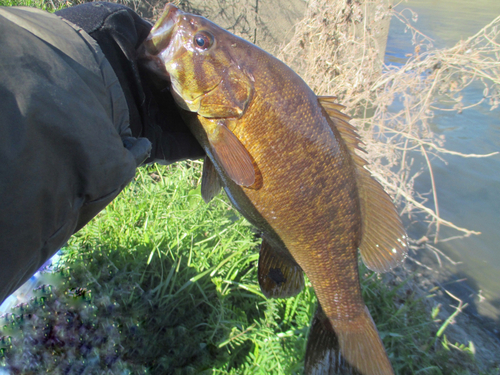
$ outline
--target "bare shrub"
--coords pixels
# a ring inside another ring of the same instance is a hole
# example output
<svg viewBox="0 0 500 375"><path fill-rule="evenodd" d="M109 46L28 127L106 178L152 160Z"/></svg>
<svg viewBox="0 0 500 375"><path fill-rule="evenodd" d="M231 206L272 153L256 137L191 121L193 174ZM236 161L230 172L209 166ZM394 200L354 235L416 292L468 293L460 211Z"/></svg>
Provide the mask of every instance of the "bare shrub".
<svg viewBox="0 0 500 375"><path fill-rule="evenodd" d="M455 228L459 236L469 236L478 232L459 227L440 217L431 161L433 157L442 158L446 155L458 155L464 157L486 157L497 153L482 155L464 154L444 149L445 138L432 133L429 122L436 111L461 111L465 109L462 103L463 89L479 81L484 87L483 98L473 105L488 103L493 111L500 104L500 16L475 35L448 49L433 49L431 40L410 25L407 15L413 19L417 15L409 9L398 12L382 5L377 8L370 24L363 18L359 3L343 1L335 2L311 1L305 18L297 26L292 41L283 47L279 55L282 60L294 68L318 95L335 95L353 118L350 122L356 126L363 140L367 153L363 156L370 164L369 169L401 208L401 213L411 217L417 215L427 221L430 229L428 236L437 242L440 225ZM393 16L393 22L403 22L408 31L412 33L414 52L403 66L384 66L382 73L378 58L378 45L372 24L389 15ZM430 175L433 190L429 196L414 190L414 180L424 172ZM426 168L415 170L412 166L413 156L416 151L426 160ZM363 38L351 31L353 23L363 24ZM396 102L401 102L399 106L389 107Z"/></svg>

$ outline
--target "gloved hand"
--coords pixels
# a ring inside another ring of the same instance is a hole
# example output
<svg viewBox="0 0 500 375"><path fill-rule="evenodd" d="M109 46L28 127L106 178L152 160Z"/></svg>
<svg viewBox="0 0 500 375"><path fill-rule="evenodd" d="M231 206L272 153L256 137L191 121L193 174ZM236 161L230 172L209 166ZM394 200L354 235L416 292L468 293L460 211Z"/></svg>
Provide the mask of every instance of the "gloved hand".
<svg viewBox="0 0 500 375"><path fill-rule="evenodd" d="M151 25L123 5L104 3L88 3L57 12L60 17L37 9L21 7L0 7L0 244L0 303L23 283L75 233L112 201L133 178L137 166L145 161L170 163L178 160L203 156L203 151L180 118L170 93L154 87L155 78L138 66L136 50L148 35Z"/></svg>
<svg viewBox="0 0 500 375"><path fill-rule="evenodd" d="M148 35L152 25L140 17L128 7L115 3L93 2L79 5L58 11L57 15L80 27L96 40L117 75L125 95L129 109L132 138L144 137L150 140L152 147L151 155L145 162L157 162L165 164L189 158L193 159L203 157L204 151L186 127L177 111L174 101L169 91L160 89L157 84L157 78L138 64L138 57L137 50ZM124 141L126 147L131 147Z"/></svg>

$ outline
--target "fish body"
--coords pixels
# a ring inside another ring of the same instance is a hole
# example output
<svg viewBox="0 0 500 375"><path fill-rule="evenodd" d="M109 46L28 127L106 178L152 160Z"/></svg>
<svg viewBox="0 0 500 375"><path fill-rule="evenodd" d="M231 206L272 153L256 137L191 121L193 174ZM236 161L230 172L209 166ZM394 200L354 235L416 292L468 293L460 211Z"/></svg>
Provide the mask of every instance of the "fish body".
<svg viewBox="0 0 500 375"><path fill-rule="evenodd" d="M357 155L359 140L353 128L347 123L348 117L339 111L342 107L328 97L318 97L294 71L268 53L201 17L182 12L173 5L167 5L164 13L153 29L144 46L150 68L170 80L172 94L183 111L183 115L191 130L206 151L202 182L202 195L207 202L223 187L237 210L263 233L258 275L261 288L267 297L286 297L296 295L304 287L303 272L307 275L316 293L320 306L313 321L306 352L305 369L306 374L394 374L391 365L372 319L362 299L357 258L359 249L366 266L378 271L387 271L403 259L406 253L405 231L389 197L364 168L365 161Z"/></svg>

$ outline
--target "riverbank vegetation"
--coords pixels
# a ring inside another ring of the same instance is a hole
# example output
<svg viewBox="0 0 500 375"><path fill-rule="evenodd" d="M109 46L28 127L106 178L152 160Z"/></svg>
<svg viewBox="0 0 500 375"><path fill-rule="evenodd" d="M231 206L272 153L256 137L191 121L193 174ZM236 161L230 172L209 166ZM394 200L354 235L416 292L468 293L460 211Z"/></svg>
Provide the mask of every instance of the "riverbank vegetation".
<svg viewBox="0 0 500 375"><path fill-rule="evenodd" d="M223 194L206 206L200 196L201 163L194 161L164 167L155 165L139 169L133 182L102 212L70 240L52 270L41 277L45 285L35 290L33 299L14 308L0 319L0 365L12 373L93 374L301 374L309 326L317 301L309 282L297 297L284 300L267 300L260 291L256 274L260 236L231 206ZM427 121L444 102L448 109L460 110L460 91L475 80L485 84L485 100L498 106L500 81L499 19L468 40L449 50L433 51L429 41L408 23L408 30L414 34L415 52L403 66L386 68L383 73L377 72L376 49L368 35L364 42L350 37L347 29L339 33L331 15L340 14L318 2L297 27L292 42L283 48L280 57L295 68L318 94L337 94L364 138L372 173L384 184L407 217L427 220L431 229L428 235L431 242L438 238L439 225L454 225L441 219L435 194L425 195L413 190L413 181L421 173L432 173L431 165L415 170L410 162L415 151L428 158L446 156L444 141L433 134ZM456 315L437 321L439 309L429 310L429 295L414 292L411 274L401 280L373 273L360 264L363 294L397 374L499 374L498 363L483 363L475 360L475 343L448 341L446 331ZM337 53L350 56L345 63L332 66ZM55 9L60 5L41 0L33 5ZM331 72L332 80L317 79L319 71ZM314 50L316 58L302 59L303 54ZM472 231L457 227L460 235L473 235ZM388 109L395 101L401 104L396 112ZM15 5L7 0L0 0L0 5ZM337 41L328 40L327 35L336 35ZM415 240L411 247L422 246ZM293 66L300 60L306 65ZM405 14L395 14L404 21ZM331 49L335 45L346 50Z"/></svg>
<svg viewBox="0 0 500 375"><path fill-rule="evenodd" d="M361 18L364 13L363 2L348 6L343 2L328 2L315 0L310 2L304 19L297 25L290 43L282 46L278 55L283 61L294 68L318 95L336 95L353 118L350 123L355 124L362 137L367 153L362 156L368 160L372 173L383 185L402 209L402 214L412 216L423 214L429 226L428 238L435 244L439 239L439 226L447 226L457 230L457 236L468 236L480 233L456 225L441 218L430 159L455 155L478 158L491 156L499 153L480 155L450 151L445 148L445 139L433 133L429 120L440 111L460 111L485 103L493 110L500 106L500 15L471 37L448 49L433 49L432 40L413 26L419 15L407 8L397 13L387 1L379 1L374 16ZM406 32L412 35L413 53L397 64L381 67L375 25L386 17L392 17L392 22L403 22ZM465 106L463 102L465 89L473 85L483 85L483 97L477 102ZM413 190L414 180L423 173L431 174L432 188L428 195ZM416 154L426 161L422 168L417 168L411 164ZM362 29L353 30L352 25L363 21L367 22ZM329 80L317 72L328 72Z"/></svg>
<svg viewBox="0 0 500 375"><path fill-rule="evenodd" d="M2 318L3 353L2 364L16 373L46 372L53 374L101 373L120 374L301 374L310 320L315 310L315 296L310 284L295 298L274 300L263 298L257 280L258 234L230 205L226 197L221 195L208 205L203 203L200 193L200 162L186 162L167 167L154 166L138 170L135 180L101 213L88 225L75 235L64 249L56 269L59 276L43 275L52 286L39 288L30 302L18 306ZM439 335L421 297L416 296L405 282L399 284L391 283L361 265L364 298L373 316L397 374L480 374L469 345L454 348Z"/></svg>

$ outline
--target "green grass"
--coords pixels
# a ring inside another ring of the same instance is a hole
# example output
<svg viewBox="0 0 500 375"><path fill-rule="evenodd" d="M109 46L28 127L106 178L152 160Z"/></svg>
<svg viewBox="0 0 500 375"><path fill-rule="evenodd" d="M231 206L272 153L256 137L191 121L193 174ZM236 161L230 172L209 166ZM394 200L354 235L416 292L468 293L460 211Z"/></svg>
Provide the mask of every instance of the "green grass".
<svg viewBox="0 0 500 375"><path fill-rule="evenodd" d="M56 11L65 7L70 3L66 3L61 0L53 0L55 1L49 0L0 0L0 6L21 6L34 7L45 10L51 12Z"/></svg>
<svg viewBox="0 0 500 375"><path fill-rule="evenodd" d="M47 275L53 287L37 291L37 297L28 304L14 309L13 314L3 318L1 359L3 366L25 373L77 374L84 370L91 374L301 374L310 320L315 310L315 295L309 284L297 297L284 300L266 300L260 292L256 276L259 239L255 231L229 204L222 194L207 206L201 198L199 185L200 171L198 162L163 167L157 166L139 169L135 179L108 207L71 239L63 253L58 277ZM422 301L417 300L406 285L389 285L379 276L362 267L364 297L376 323L397 374L479 374L467 351L446 347L436 337L436 328Z"/></svg>

